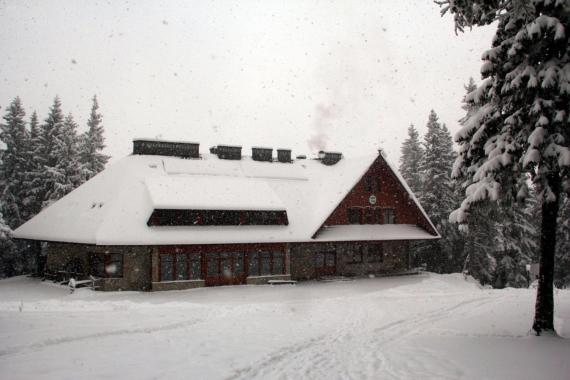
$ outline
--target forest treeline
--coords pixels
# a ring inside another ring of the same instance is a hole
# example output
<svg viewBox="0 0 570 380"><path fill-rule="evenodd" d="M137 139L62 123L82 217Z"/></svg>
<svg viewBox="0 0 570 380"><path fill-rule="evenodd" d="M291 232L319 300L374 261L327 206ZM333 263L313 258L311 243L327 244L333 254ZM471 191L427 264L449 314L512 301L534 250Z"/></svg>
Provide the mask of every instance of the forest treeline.
<svg viewBox="0 0 570 380"><path fill-rule="evenodd" d="M36 268L36 256L29 253L29 243L12 239L12 231L44 209L104 169L109 157L102 153L104 146L104 129L97 99L93 96L91 110L84 133L78 133L79 127L71 113L64 115L60 99L56 96L45 119L41 123L36 112L27 118L21 99L17 96L5 110L3 121L0 125L0 140L5 146L0 146L0 278L33 272Z"/></svg>
<svg viewBox="0 0 570 380"><path fill-rule="evenodd" d="M453 166L457 156L450 131L433 110L428 116L425 134L422 139L413 125L408 128L408 136L401 148L400 172L442 235L442 239L414 244L416 265L425 265L427 270L439 273L465 272L482 282L497 288L528 286L527 264L538 262L541 208L535 190L531 192L524 203L518 202L515 196L503 198L499 201L482 201L471 209L470 222L467 228L460 228L449 220L450 213L459 208L465 192L465 184L452 178ZM41 123L36 112L27 118L21 100L17 96L6 109L0 128L0 139L6 146L0 148L0 278L33 272L36 268L36 256L26 253L29 249L28 243L12 239L12 231L35 215L43 208L62 197L104 169L109 157L102 153L104 146L104 130L97 100L93 97L91 110L84 133L80 133L72 114L64 115L59 97L55 98L46 118ZM554 283L560 287L570 285L570 199L566 196L561 200L558 226ZM465 88L468 94L477 88L472 78ZM466 102L464 106L466 116L461 122L465 122L473 111Z"/></svg>
<svg viewBox="0 0 570 380"><path fill-rule="evenodd" d="M471 275L484 284L498 288L509 287L526 287L531 280L527 272L527 264L538 263L539 253L541 209L536 190L531 187L525 202L519 202L514 194L495 201L484 200L471 207L469 218L469 224L460 228L449 220L450 214L460 206L465 197L466 184L452 178L453 168L457 155L453 148L453 139L446 125L439 120L436 112L432 110L429 114L423 141L413 124L408 129L408 137L401 146L400 172L441 234L443 239L413 244L417 266L425 266L427 270L439 273L463 272ZM559 287L570 286L570 200L567 195L560 202L555 261L554 284ZM467 112L461 123L465 123L473 111L472 106L465 101L463 109ZM471 78L465 88L468 95L478 88Z"/></svg>

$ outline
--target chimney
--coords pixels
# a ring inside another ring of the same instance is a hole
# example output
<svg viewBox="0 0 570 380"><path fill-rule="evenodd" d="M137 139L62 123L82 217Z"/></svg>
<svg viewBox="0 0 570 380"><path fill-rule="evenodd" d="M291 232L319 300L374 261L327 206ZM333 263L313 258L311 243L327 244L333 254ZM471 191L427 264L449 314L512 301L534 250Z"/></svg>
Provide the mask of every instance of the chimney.
<svg viewBox="0 0 570 380"><path fill-rule="evenodd" d="M277 151L278 161L284 163L290 163L292 162L291 155L291 150L289 149L277 149Z"/></svg>
<svg viewBox="0 0 570 380"><path fill-rule="evenodd" d="M319 153L319 157L322 163L329 166L334 165L339 162L342 158L342 153L338 152L326 152L320 151Z"/></svg>
<svg viewBox="0 0 570 380"><path fill-rule="evenodd" d="M271 162L272 160L272 154L273 150L272 148L256 147L252 147L252 159L256 161L262 161Z"/></svg>
<svg viewBox="0 0 570 380"><path fill-rule="evenodd" d="M133 155L158 155L185 158L199 158L199 143L187 142L178 142L150 139L133 139Z"/></svg>
<svg viewBox="0 0 570 380"><path fill-rule="evenodd" d="M219 145L210 148L210 152L217 155L219 159L236 160L241 160L241 152L242 148L243 147L239 146Z"/></svg>

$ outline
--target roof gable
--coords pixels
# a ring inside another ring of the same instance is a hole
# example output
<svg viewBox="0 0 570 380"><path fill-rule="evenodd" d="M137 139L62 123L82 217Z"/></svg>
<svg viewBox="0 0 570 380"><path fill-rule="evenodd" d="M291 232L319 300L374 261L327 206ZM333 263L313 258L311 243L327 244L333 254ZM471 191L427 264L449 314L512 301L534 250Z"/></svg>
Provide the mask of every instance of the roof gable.
<svg viewBox="0 0 570 380"><path fill-rule="evenodd" d="M332 226L349 225L348 210L352 208L357 208L379 210L391 209L395 212L395 224L418 225L435 237L439 237L437 230L404 180L380 153L369 167L364 171L355 184L345 195L341 201L334 207L327 217L314 232L313 237L320 236L323 228ZM370 181L369 187L366 182Z"/></svg>

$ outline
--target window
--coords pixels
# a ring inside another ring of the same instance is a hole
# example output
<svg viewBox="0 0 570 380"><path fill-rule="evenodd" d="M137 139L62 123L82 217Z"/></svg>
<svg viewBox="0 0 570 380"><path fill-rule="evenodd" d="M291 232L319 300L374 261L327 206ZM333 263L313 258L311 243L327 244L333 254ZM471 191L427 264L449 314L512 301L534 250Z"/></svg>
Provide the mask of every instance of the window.
<svg viewBox="0 0 570 380"><path fill-rule="evenodd" d="M361 263L363 260L362 246L360 245L354 245L349 252L349 263Z"/></svg>
<svg viewBox="0 0 570 380"><path fill-rule="evenodd" d="M368 208L365 209L365 224L376 224L375 221L375 217L374 219L375 214L373 209L368 207Z"/></svg>
<svg viewBox="0 0 570 380"><path fill-rule="evenodd" d="M383 262L383 246L380 244L369 244L368 247L367 257L367 261L371 263L379 263Z"/></svg>
<svg viewBox="0 0 570 380"><path fill-rule="evenodd" d="M376 208L374 209L375 217L375 223L378 224L382 224L383 222L383 216L382 209L378 208Z"/></svg>
<svg viewBox="0 0 570 380"><path fill-rule="evenodd" d="M187 261L187 255L183 253L179 254L176 254L176 280L185 280L188 278Z"/></svg>
<svg viewBox="0 0 570 380"><path fill-rule="evenodd" d="M213 225L288 225L288 220L286 211L280 210L270 211L260 211L254 210L250 211L232 210L190 210L168 209L155 209L147 222L147 226L190 226Z"/></svg>
<svg viewBox="0 0 570 380"><path fill-rule="evenodd" d="M201 259L200 255L194 255L189 255L189 279L192 280L201 279L202 275L201 270Z"/></svg>
<svg viewBox="0 0 570 380"><path fill-rule="evenodd" d="M360 208L356 207L348 208L348 214L349 224L382 224L385 219L385 209L374 207L366 207ZM391 220L393 221L393 216Z"/></svg>
<svg viewBox="0 0 570 380"><path fill-rule="evenodd" d="M370 176L366 176L365 179L365 190L368 192L372 192L372 178Z"/></svg>
<svg viewBox="0 0 570 380"><path fill-rule="evenodd" d="M170 254L164 254L160 256L160 272L161 270L160 277L161 281L174 281L174 255Z"/></svg>
<svg viewBox="0 0 570 380"><path fill-rule="evenodd" d="M379 177L371 176L366 176L364 180L365 180L365 190L369 192L379 192L381 187L381 181Z"/></svg>
<svg viewBox="0 0 570 380"><path fill-rule="evenodd" d="M116 278L123 278L123 255L119 253L104 253L102 254L94 253L90 255L90 264L91 274L99 277Z"/></svg>
<svg viewBox="0 0 570 380"><path fill-rule="evenodd" d="M395 222L395 220L394 209L384 209L384 223L387 224L394 224Z"/></svg>
<svg viewBox="0 0 570 380"><path fill-rule="evenodd" d="M249 255L249 275L259 275L259 254L255 252Z"/></svg>
<svg viewBox="0 0 570 380"><path fill-rule="evenodd" d="M360 224L360 210L362 209L356 208L349 208L348 210L348 214L349 224Z"/></svg>
<svg viewBox="0 0 570 380"><path fill-rule="evenodd" d="M202 278L201 267L201 255L194 253L162 253L160 256L160 281L175 281L196 280Z"/></svg>
<svg viewBox="0 0 570 380"><path fill-rule="evenodd" d="M285 273L285 254L281 251L261 251L257 252L249 253L249 276L256 276L277 275Z"/></svg>

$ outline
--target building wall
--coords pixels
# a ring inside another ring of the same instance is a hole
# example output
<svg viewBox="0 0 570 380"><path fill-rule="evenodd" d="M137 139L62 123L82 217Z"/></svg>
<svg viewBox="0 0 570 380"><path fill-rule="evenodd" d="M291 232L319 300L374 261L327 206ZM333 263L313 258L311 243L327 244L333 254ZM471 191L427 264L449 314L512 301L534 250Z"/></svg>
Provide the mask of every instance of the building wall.
<svg viewBox="0 0 570 380"><path fill-rule="evenodd" d="M350 192L346 196L323 224L327 226L348 224L348 209L352 207L366 207L393 208L395 215L395 223L400 224L415 224L422 227L432 234L436 234L415 203L398 179L381 156L378 157L368 170ZM375 192L366 191L365 177L380 178L380 190ZM376 203L371 205L370 201L370 195L376 196Z"/></svg>
<svg viewBox="0 0 570 380"><path fill-rule="evenodd" d="M47 269L52 272L63 271L70 271L70 265L79 265L81 270L85 273L89 273L89 254L94 253L121 253L123 257L123 278L103 278L100 283L100 290L180 290L206 286L204 280L173 281L161 282L159 274L159 256L161 247L135 246L98 246L78 244L56 243L48 243ZM282 275L260 276L253 276L247 277L244 283L249 284L265 284L270 280L305 280L317 278L315 270L315 253L326 251L336 251L335 274L349 276L360 276L370 274L382 274L402 271L408 269L408 243L404 241L381 242L383 249L383 259L381 263L367 261L367 245L374 242L309 243L293 243L281 246L285 247L285 267L286 273ZM207 245L205 246L192 246L192 248L204 252L228 249L226 245ZM362 262L358 263L352 262L352 252L360 245L364 246ZM240 250L242 245L231 245L232 250ZM246 249L252 249L251 244Z"/></svg>
<svg viewBox="0 0 570 380"><path fill-rule="evenodd" d="M336 252L336 275L351 276L361 276L371 274L384 274L401 272L409 269L409 243L406 241L388 241L379 243L369 242L352 242L330 243L307 243L291 244L290 264L291 278L297 280L306 280L318 277L318 273L315 270L315 256L318 252L331 251ZM382 262L370 262L368 259L368 248L369 244L382 244L383 259ZM362 262L353 262L353 251L360 249L359 246L362 246Z"/></svg>
<svg viewBox="0 0 570 380"><path fill-rule="evenodd" d="M151 286L150 265L150 251L149 247L143 246L99 246L79 244L61 243L48 243L46 269L51 272L66 271L75 271L76 266L84 273L90 273L89 260L89 255L93 253L103 254L106 253L118 253L122 254L123 260L123 274L122 278L105 278L100 281L99 285L101 290L150 290Z"/></svg>

